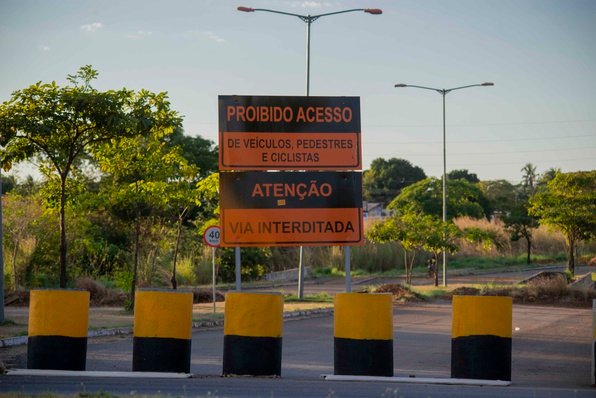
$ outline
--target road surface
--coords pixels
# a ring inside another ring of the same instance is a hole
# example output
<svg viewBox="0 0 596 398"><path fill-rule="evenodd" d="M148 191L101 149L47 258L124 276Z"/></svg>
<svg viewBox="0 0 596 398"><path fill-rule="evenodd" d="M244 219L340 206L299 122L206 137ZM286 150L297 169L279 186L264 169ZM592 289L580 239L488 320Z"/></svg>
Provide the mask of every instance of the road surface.
<svg viewBox="0 0 596 398"><path fill-rule="evenodd" d="M248 397L303 396L338 397L499 397L596 397L596 389L590 386L592 311L588 309L577 309L514 305L513 329L512 387L474 387L354 382L333 382L320 380L320 374L333 374L333 317L329 315L307 319L284 322L282 379L252 378L221 378L222 362L223 332L221 328L193 332L191 371L196 378L181 380L114 379L4 376L0 377L0 392L10 391L27 393L52 392L63 394L98 391L122 394L148 394L221 397L228 396ZM397 305L394 310L394 376L431 377L450 377L451 307L449 303ZM132 369L132 336L89 339L87 370L128 371ZM25 367L26 347L18 347L14 366Z"/></svg>

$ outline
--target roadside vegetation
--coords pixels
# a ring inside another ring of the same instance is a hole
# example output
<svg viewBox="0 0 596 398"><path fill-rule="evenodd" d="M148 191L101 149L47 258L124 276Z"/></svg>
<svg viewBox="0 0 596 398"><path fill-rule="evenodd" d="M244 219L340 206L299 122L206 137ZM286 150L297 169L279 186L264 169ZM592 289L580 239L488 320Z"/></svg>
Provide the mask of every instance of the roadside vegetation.
<svg viewBox="0 0 596 398"><path fill-rule="evenodd" d="M426 285L406 286L399 284L388 284L367 287L364 291L378 293L393 293L395 303L430 302L438 300L450 300L455 295L486 296L505 296L512 297L514 304L529 304L562 306L592 308L592 302L596 297L596 290L589 286L571 286L563 274L556 277L540 277L522 284L497 285L491 284L454 285L446 287L437 287Z"/></svg>
<svg viewBox="0 0 596 398"><path fill-rule="evenodd" d="M199 287L212 283L212 250L201 242L204 229L219 222L219 202L218 145L182 129L182 119L165 93L125 89L99 91L93 86L100 73L87 65L67 78L67 84L37 83L18 91L0 106L0 159L2 187L4 282L7 305L19 305L30 288L75 287L90 290L94 305L126 305L132 308L135 288L153 287L192 290L200 303ZM518 185L503 180L481 181L469 170L452 170L448 175L447 221L441 221L441 178L428 177L423 170L404 159L375 159L363 174L363 199L380 203L387 210L384 218L372 216L365 218L365 245L352 247L352 275L404 276L409 284L415 276L426 275L430 262L440 271L440 254L447 251L449 270L513 269L566 262L572 278L576 264L589 264L596 255L596 171L565 173L553 168L539 174L533 164L522 166ZM298 267L298 248L292 247L242 248L242 282L260 281L267 273ZM316 277L342 276L344 260L341 247L307 247L304 260ZM235 282L234 249L216 249L216 282L220 287ZM39 178L16 176L11 170L24 164L34 168ZM438 285L438 271L433 282Z"/></svg>

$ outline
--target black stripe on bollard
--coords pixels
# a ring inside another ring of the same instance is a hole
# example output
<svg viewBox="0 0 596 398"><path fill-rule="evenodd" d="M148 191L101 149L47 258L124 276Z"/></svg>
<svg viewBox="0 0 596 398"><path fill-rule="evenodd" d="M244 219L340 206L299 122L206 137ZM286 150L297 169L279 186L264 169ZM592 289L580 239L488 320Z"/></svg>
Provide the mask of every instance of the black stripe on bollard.
<svg viewBox="0 0 596 398"><path fill-rule="evenodd" d="M282 338L266 337L249 337L233 335L224 335L224 348L223 361L224 365L223 374L249 375L258 376L281 375Z"/></svg>
<svg viewBox="0 0 596 398"><path fill-rule="evenodd" d="M29 369L40 369L63 370L83 371L86 367L87 338L80 338L60 336L28 336L27 364Z"/></svg>
<svg viewBox="0 0 596 398"><path fill-rule="evenodd" d="M189 292L157 291L137 291L135 297L135 309L133 347L133 371L190 373L192 315L193 295Z"/></svg>
<svg viewBox="0 0 596 398"><path fill-rule="evenodd" d="M388 294L341 293L336 295L334 315L334 375L340 375L393 376L393 343L392 296Z"/></svg>
<svg viewBox="0 0 596 398"><path fill-rule="evenodd" d="M502 337L487 335L482 336L469 336L456 338L452 339L452 378L495 380L511 381L511 365L512 339Z"/></svg>
<svg viewBox="0 0 596 398"><path fill-rule="evenodd" d="M282 344L283 312L283 297L279 294L243 293L231 292L226 294L225 310L224 335L223 375L281 376Z"/></svg>
<svg viewBox="0 0 596 398"><path fill-rule="evenodd" d="M354 375L385 376L389 377L393 376L393 340L371 340L345 339L336 337L334 340L334 363L335 365L334 374L339 375Z"/></svg>
<svg viewBox="0 0 596 398"><path fill-rule="evenodd" d="M592 332L593 336L592 347L593 345L592 354L593 354L592 361L592 385L596 385L596 298L593 302L593 317ZM592 273L592 279L596 284L596 273Z"/></svg>
<svg viewBox="0 0 596 398"><path fill-rule="evenodd" d="M186 373L190 373L191 344L191 340L184 339L164 338L152 338L134 337L133 342L133 371L169 372Z"/></svg>
<svg viewBox="0 0 596 398"><path fill-rule="evenodd" d="M453 310L451 372L451 378L511 381L512 337L512 299L508 297L468 296L453 296Z"/></svg>
<svg viewBox="0 0 596 398"><path fill-rule="evenodd" d="M88 325L89 292L72 290L31 290L30 295L29 318L29 332L27 350L27 369L63 370L84 371L86 367L86 360Z"/></svg>

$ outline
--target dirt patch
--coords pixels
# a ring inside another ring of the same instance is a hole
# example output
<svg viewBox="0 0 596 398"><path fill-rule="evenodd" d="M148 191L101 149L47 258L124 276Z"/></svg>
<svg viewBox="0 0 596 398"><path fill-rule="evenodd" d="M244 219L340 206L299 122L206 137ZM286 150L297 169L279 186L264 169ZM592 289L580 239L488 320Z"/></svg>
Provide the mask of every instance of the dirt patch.
<svg viewBox="0 0 596 398"><path fill-rule="evenodd" d="M4 306L11 306L28 307L29 303L29 291L19 290L15 291L11 291L5 292L4 299Z"/></svg>
<svg viewBox="0 0 596 398"><path fill-rule="evenodd" d="M193 295L193 303L197 304L198 303L211 303L213 298L212 290L208 289L195 289L192 291ZM225 297L223 293L216 291L216 302L221 302L225 301Z"/></svg>
<svg viewBox="0 0 596 398"><path fill-rule="evenodd" d="M592 308L592 300L596 298L596 290L592 289L572 288L568 286L565 280L557 276L546 276L546 277L534 279L523 285L507 286L486 286L480 289L472 287L460 287L444 295L443 298L450 299L455 295L507 296L512 297L514 303L519 304L533 304L563 306L569 307L588 308Z"/></svg>
<svg viewBox="0 0 596 398"><path fill-rule="evenodd" d="M375 289L373 293L391 293L395 302L403 303L410 302L418 302L423 301L423 297L415 292L414 292L409 288L400 284L384 284Z"/></svg>
<svg viewBox="0 0 596 398"><path fill-rule="evenodd" d="M469 287L463 286L453 290L452 292L448 294L448 298L454 295L470 295L475 296L480 294L480 289L475 288L473 287Z"/></svg>

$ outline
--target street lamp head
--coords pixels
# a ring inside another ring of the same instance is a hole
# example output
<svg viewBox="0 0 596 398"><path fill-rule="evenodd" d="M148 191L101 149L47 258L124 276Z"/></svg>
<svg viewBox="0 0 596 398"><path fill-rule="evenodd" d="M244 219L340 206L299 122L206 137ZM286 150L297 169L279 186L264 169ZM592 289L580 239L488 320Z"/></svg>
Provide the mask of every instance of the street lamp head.
<svg viewBox="0 0 596 398"><path fill-rule="evenodd" d="M399 83L400 84L395 84L394 88L395 87L407 87L407 84Z"/></svg>
<svg viewBox="0 0 596 398"><path fill-rule="evenodd" d="M253 8L248 7L241 6L237 7L238 12L239 11L246 12L253 12L256 10Z"/></svg>
<svg viewBox="0 0 596 398"><path fill-rule="evenodd" d="M492 82L485 82L480 85L482 86L494 86L494 83Z"/></svg>
<svg viewBox="0 0 596 398"><path fill-rule="evenodd" d="M378 15L382 14L382 11L383 10L374 8L375 9L368 8L370 9L364 9L364 12L367 13L374 15Z"/></svg>

